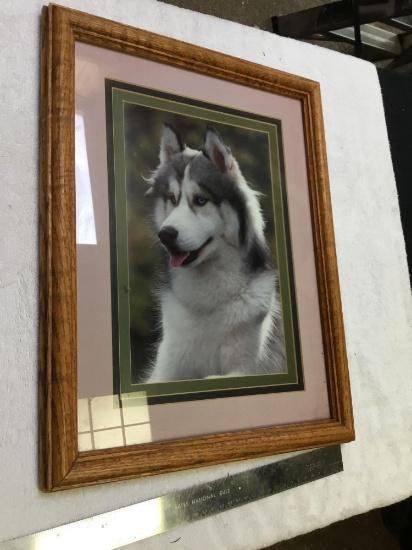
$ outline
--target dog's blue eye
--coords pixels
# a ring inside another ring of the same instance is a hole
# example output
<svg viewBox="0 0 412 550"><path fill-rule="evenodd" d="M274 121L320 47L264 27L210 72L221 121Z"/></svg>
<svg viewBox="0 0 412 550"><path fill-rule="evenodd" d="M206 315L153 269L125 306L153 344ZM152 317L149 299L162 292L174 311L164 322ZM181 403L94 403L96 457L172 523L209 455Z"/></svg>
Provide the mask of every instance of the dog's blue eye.
<svg viewBox="0 0 412 550"><path fill-rule="evenodd" d="M195 205L200 206L204 206L208 201L209 200L204 197L200 196L195 196L193 201Z"/></svg>
<svg viewBox="0 0 412 550"><path fill-rule="evenodd" d="M176 199L174 195L170 195L169 198L170 202L171 200L172 205L176 205Z"/></svg>

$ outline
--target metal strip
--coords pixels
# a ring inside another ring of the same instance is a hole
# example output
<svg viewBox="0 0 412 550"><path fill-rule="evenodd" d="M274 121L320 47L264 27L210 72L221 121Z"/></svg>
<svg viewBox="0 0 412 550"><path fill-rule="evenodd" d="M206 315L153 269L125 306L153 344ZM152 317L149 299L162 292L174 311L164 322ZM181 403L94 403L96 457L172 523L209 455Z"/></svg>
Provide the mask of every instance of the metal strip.
<svg viewBox="0 0 412 550"><path fill-rule="evenodd" d="M102 550L113 550L207 517L287 490L336 473L343 471L342 459L340 445L308 452L248 471L130 506L1 544L0 550L87 550L91 548Z"/></svg>
<svg viewBox="0 0 412 550"><path fill-rule="evenodd" d="M362 43L366 46L373 48L376 57L386 57L390 58L400 54L402 51L397 32L395 29L391 31L376 25L364 25L360 27L361 39ZM354 28L344 28L329 33L332 39L336 37L343 39L349 43L354 44L356 39Z"/></svg>

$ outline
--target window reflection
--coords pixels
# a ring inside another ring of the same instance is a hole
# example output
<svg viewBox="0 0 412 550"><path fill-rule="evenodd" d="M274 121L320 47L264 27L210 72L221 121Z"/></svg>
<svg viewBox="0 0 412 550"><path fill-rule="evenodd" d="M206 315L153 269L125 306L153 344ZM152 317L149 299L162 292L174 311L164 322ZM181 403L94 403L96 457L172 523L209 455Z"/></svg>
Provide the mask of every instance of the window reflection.
<svg viewBox="0 0 412 550"><path fill-rule="evenodd" d="M83 451L146 443L152 441L148 408L145 392L140 392L131 399L125 399L121 407L118 395L111 395L78 400L78 439L79 451Z"/></svg>
<svg viewBox="0 0 412 550"><path fill-rule="evenodd" d="M84 121L82 114L76 113L75 118L75 167L76 189L76 240L77 244L97 244L94 213L89 168L86 145Z"/></svg>

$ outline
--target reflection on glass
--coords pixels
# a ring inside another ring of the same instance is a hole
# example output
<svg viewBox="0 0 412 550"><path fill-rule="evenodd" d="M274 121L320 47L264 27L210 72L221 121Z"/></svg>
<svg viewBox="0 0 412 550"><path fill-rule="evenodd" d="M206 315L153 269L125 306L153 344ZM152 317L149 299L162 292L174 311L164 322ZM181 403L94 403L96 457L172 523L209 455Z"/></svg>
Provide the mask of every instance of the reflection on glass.
<svg viewBox="0 0 412 550"><path fill-rule="evenodd" d="M121 407L118 395L111 395L78 400L78 437L79 451L84 451L122 446L127 445L147 443L152 441L147 401L145 397L145 392L140 392L137 398L124 400Z"/></svg>
<svg viewBox="0 0 412 550"><path fill-rule="evenodd" d="M76 189L76 240L77 244L97 244L93 204L90 178L85 135L84 120L82 114L76 113L75 118L75 167Z"/></svg>

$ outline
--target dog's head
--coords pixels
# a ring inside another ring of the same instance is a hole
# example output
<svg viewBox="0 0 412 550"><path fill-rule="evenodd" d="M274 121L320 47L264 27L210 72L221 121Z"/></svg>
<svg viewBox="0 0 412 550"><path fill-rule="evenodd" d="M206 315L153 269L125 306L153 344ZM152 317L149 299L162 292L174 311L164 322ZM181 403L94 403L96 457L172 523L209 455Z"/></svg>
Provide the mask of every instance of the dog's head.
<svg viewBox="0 0 412 550"><path fill-rule="evenodd" d="M148 192L155 199L154 212L154 220L160 241L170 255L169 265L175 268L185 266L196 266L222 251L221 244L237 247L247 246L247 224L253 222L256 231L263 239L263 221L256 195L247 185L231 152L214 127L208 126L202 151L193 150L187 147L181 137L171 125L164 125L160 143L160 163L150 181L151 186Z"/></svg>

